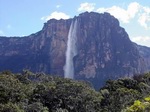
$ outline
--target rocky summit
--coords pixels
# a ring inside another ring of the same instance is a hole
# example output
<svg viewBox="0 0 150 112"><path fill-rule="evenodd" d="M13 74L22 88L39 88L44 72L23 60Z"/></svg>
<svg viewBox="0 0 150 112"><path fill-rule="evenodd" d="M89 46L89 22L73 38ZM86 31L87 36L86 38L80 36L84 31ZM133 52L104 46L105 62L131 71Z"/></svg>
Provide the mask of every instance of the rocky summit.
<svg viewBox="0 0 150 112"><path fill-rule="evenodd" d="M130 77L134 75L139 74L150 71L150 48L146 47L140 46L130 41L129 37L127 33L124 28L119 25L119 21L108 13L101 14L93 12L86 12L72 18L65 20L62 19L60 20L51 19L45 23L43 29L37 33L22 37L0 37L0 71L6 70L10 70L14 72L19 72L24 69L28 69L34 72L43 72L48 73L53 75L57 75L64 76L64 68L66 60L66 55L68 36L70 28L73 21L77 20L76 37L77 35L76 45L77 51L77 55L73 57L74 73L74 78L76 79L89 81L93 84L95 88L99 88L104 84L106 80L111 79L122 77Z"/></svg>

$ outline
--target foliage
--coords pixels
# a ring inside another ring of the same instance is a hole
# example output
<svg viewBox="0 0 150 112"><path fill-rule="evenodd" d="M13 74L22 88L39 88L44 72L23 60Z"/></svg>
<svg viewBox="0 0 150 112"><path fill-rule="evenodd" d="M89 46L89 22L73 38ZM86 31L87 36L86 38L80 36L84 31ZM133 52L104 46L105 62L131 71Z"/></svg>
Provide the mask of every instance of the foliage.
<svg viewBox="0 0 150 112"><path fill-rule="evenodd" d="M104 108L105 111L117 112L121 112L122 111L126 108L132 105L138 100L140 100L144 98L145 96L150 95L150 73L147 73L147 74L136 76L135 76L132 78L123 78L116 80L108 80L103 88L100 89L100 92L104 98L102 100L101 104L101 108Z"/></svg>
<svg viewBox="0 0 150 112"><path fill-rule="evenodd" d="M123 78L116 80L108 80L104 86L104 87L97 91L93 88L90 83L82 81L77 81L49 75L43 73L39 73L35 74L25 69L23 72L24 73L14 74L9 71L1 72L0 75L0 112L80 112L136 112L150 112L150 73L144 74L146 75L135 76L132 78Z"/></svg>
<svg viewBox="0 0 150 112"><path fill-rule="evenodd" d="M0 73L0 105L1 109L0 111L5 112L5 111L16 112L46 112L50 111L55 112L68 112L72 111L77 112L80 110L82 112L100 111L101 109L100 107L102 98L103 98L101 94L90 87L89 83L81 81L76 81L69 79L65 79L48 75L46 75L42 73L35 74L29 71L25 71L21 74L13 74L10 72L4 72Z"/></svg>
<svg viewBox="0 0 150 112"><path fill-rule="evenodd" d="M129 107L128 107L124 110L121 111L124 112L149 112L150 110L150 104L149 100L150 102L150 97L146 97L144 101L140 102L142 101L136 100L134 103L134 104Z"/></svg>
<svg viewBox="0 0 150 112"><path fill-rule="evenodd" d="M10 102L6 104L0 104L0 112L24 112L24 110L20 108L17 104L14 104Z"/></svg>

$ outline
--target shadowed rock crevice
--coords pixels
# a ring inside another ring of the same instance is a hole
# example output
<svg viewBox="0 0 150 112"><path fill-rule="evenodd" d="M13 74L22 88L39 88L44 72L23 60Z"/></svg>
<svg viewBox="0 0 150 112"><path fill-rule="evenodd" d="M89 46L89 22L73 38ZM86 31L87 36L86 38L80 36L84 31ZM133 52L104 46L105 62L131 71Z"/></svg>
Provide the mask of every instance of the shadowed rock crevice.
<svg viewBox="0 0 150 112"><path fill-rule="evenodd" d="M87 80L93 83L96 87L100 87L108 78L114 79L120 77L132 76L135 74L140 74L146 72L150 70L150 54L147 52L150 52L150 48L136 45L130 41L129 37L126 31L119 25L119 21L108 13L101 14L93 12L85 12L71 19L63 20L64 19L58 20L52 19L45 23L42 30L34 34L28 36L22 37L0 37L0 71L8 69L14 72L19 72L23 69L28 69L34 72L43 72L63 76L65 71L63 70L66 60L66 55L68 36L70 27L73 20L78 19L77 43L77 47L78 53L73 59L74 63L75 79L80 79Z"/></svg>

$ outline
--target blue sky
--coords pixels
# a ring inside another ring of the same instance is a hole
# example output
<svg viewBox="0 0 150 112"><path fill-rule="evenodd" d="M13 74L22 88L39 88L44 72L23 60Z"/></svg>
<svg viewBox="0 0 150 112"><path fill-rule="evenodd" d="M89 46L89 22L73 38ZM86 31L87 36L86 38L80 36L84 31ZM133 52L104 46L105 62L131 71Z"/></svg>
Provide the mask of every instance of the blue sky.
<svg viewBox="0 0 150 112"><path fill-rule="evenodd" d="M0 0L0 35L3 36L20 36L29 35L38 31L42 29L44 23L49 19L54 18L58 19L62 18L66 19L74 17L75 15L77 16L81 13L87 11L93 11L101 13L105 12L109 12L112 15L119 19L120 23L121 26L125 28L128 33L131 40L139 44L143 45L150 46L150 0L75 0L77 1L71 0Z"/></svg>

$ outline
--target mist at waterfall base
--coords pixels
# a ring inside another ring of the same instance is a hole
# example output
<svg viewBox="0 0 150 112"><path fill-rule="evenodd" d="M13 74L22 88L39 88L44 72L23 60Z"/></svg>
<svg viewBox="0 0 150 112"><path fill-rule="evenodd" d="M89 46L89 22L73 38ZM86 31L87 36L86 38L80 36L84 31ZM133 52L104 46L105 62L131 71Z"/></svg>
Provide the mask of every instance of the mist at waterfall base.
<svg viewBox="0 0 150 112"><path fill-rule="evenodd" d="M73 79L74 77L74 65L73 60L74 56L78 55L77 54L77 48L76 44L77 38L77 24L78 24L77 20L73 20L70 27L69 31L67 44L66 57L66 62L64 68L64 77L67 78Z"/></svg>

